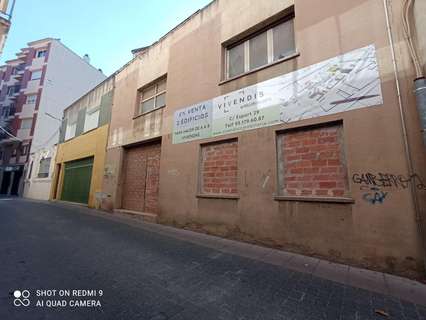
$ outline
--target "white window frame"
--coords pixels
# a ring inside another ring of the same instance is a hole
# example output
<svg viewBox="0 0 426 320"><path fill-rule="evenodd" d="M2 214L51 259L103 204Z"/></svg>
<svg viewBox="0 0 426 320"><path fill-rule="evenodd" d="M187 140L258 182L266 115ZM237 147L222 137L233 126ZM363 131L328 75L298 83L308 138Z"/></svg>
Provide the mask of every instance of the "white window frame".
<svg viewBox="0 0 426 320"><path fill-rule="evenodd" d="M42 75L42 69L37 70L31 71L31 74L30 81L34 80L38 80L41 79ZM39 74L38 73L41 75L37 78L33 78L34 73L35 74Z"/></svg>
<svg viewBox="0 0 426 320"><path fill-rule="evenodd" d="M143 88L139 89L139 96L138 100L137 112L136 116L138 116L146 114L165 107L166 103L164 106L156 107L156 105L157 97L163 94L163 93L167 95L167 78L161 78L150 85L146 86ZM142 109L142 104L147 101L153 99L154 99L154 108L148 111L143 112ZM155 91L154 95L148 98L142 100L143 96L143 91L152 87L155 86ZM158 91L158 84L162 82L163 81L165 81L166 85L164 90L159 92Z"/></svg>
<svg viewBox="0 0 426 320"><path fill-rule="evenodd" d="M37 50L36 54L36 58L43 58L45 57L47 53L47 49L41 49ZM43 55L41 56L38 55L41 53L43 53Z"/></svg>
<svg viewBox="0 0 426 320"><path fill-rule="evenodd" d="M52 159L51 157L48 157L40 159L39 164L37 176L37 178L42 179L49 178L50 174L50 169L52 161ZM47 169L47 172L43 171L43 172L41 171L42 167L42 162L47 161L45 160L49 159L49 164L47 168L43 168L43 169ZM39 176L42 174L43 176ZM47 176L44 176L45 174Z"/></svg>
<svg viewBox="0 0 426 320"><path fill-rule="evenodd" d="M226 47L225 62L225 74L226 80L239 77L247 73L252 72L265 67L272 64L280 61L285 60L297 53L296 44L295 42L294 47L294 51L293 53L281 58L274 61L273 29L279 25L286 23L293 20L293 24L295 17L291 17L286 19L279 23L275 24L261 32L251 35L241 42L236 43ZM267 38L267 64L251 69L250 68L250 40L263 33L266 32ZM237 75L230 77L229 74L229 54L231 49L242 43L244 44L244 71Z"/></svg>
<svg viewBox="0 0 426 320"><path fill-rule="evenodd" d="M27 95L26 98L26 104L35 104L37 100L37 94L29 94L31 95ZM35 97L34 98L33 102L32 99L29 98L31 97Z"/></svg>
<svg viewBox="0 0 426 320"><path fill-rule="evenodd" d="M33 118L25 118L21 119L20 128L18 129L23 130L30 130L32 127ZM28 128L23 128L22 125L24 122L24 121L28 122L31 121L30 127Z"/></svg>

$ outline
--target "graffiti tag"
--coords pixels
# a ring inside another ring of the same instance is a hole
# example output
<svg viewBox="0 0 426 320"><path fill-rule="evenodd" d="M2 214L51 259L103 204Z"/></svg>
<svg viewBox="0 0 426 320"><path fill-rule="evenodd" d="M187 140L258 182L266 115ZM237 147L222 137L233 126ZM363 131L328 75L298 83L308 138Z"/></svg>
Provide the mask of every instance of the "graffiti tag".
<svg viewBox="0 0 426 320"><path fill-rule="evenodd" d="M410 183L414 183L415 187L420 190L426 190L426 185L420 178L417 173L409 176L392 174L388 173L380 173L375 174L369 173L357 173L353 174L352 179L354 183L359 184L366 186L370 186L388 188L404 189L408 188Z"/></svg>
<svg viewBox="0 0 426 320"><path fill-rule="evenodd" d="M368 192L363 195L363 199L371 204L382 204L384 201L388 193L389 192L385 192L376 187L371 187L370 190L372 192Z"/></svg>
<svg viewBox="0 0 426 320"><path fill-rule="evenodd" d="M410 183L413 183L418 190L426 190L426 185L420 178L418 174L414 174L409 176L378 172L380 173L375 174L367 172L368 173L357 173L353 174L352 179L353 182L360 185L360 190L369 190L365 192L362 197L365 201L371 204L383 204L389 192L381 190L384 188L389 189L405 189L409 187Z"/></svg>

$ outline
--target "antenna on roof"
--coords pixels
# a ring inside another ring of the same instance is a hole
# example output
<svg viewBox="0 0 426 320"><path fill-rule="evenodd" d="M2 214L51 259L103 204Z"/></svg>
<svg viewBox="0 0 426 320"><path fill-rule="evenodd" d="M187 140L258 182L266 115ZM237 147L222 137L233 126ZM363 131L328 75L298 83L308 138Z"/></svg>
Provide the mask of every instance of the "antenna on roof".
<svg viewBox="0 0 426 320"><path fill-rule="evenodd" d="M83 59L85 61L90 64L90 58L88 54L86 54L88 53L84 54Z"/></svg>

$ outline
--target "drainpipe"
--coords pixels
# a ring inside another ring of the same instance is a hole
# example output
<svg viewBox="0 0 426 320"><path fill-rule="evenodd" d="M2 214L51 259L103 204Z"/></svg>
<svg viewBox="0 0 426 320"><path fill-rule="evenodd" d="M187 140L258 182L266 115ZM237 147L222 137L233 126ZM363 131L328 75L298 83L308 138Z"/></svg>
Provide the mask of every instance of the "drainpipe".
<svg viewBox="0 0 426 320"><path fill-rule="evenodd" d="M420 119L421 129L424 144L426 147L426 82L422 68L419 56L414 43L411 30L410 15L414 6L415 0L403 0L402 11L402 22L405 38L409 51L410 55L415 71L416 75L416 79L414 81L415 93L418 111Z"/></svg>
<svg viewBox="0 0 426 320"><path fill-rule="evenodd" d="M392 61L393 64L395 81L397 93L399 109L403 138L405 155L407 162L408 172L410 177L414 176L413 163L408 140L405 116L398 74L398 69L395 54L395 50L391 27L389 16L388 0L383 0L388 38L390 46ZM415 183L411 182L410 184L410 192L415 213L418 230L420 235L423 254L423 264L426 271L426 259L425 234L423 228L422 216L419 205L417 195L417 191ZM425 90L422 88L423 93L425 94ZM407 2L405 0L404 9ZM405 28L405 19L404 21L404 30ZM409 47L411 51L410 44Z"/></svg>
<svg viewBox="0 0 426 320"><path fill-rule="evenodd" d="M417 102L417 107L420 119L421 125L421 129L423 137L423 141L426 148L426 81L425 77L420 77L422 78L419 78L414 81L415 89L416 100Z"/></svg>

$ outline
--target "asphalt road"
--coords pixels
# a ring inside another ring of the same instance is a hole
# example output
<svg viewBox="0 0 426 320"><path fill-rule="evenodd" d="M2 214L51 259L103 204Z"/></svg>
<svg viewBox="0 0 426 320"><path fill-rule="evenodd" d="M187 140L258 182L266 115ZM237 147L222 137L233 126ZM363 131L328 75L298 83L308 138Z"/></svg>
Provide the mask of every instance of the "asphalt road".
<svg viewBox="0 0 426 320"><path fill-rule="evenodd" d="M0 199L0 319L156 319L195 319L199 320L220 319L385 319L426 319L426 308L365 290L354 288L266 263L222 252L155 232L135 226L88 214L78 208L14 199L8 200ZM14 296L16 289L22 293L18 298ZM376 310L383 310L386 314L379 315Z"/></svg>

